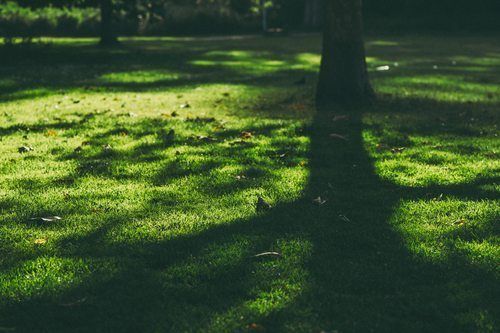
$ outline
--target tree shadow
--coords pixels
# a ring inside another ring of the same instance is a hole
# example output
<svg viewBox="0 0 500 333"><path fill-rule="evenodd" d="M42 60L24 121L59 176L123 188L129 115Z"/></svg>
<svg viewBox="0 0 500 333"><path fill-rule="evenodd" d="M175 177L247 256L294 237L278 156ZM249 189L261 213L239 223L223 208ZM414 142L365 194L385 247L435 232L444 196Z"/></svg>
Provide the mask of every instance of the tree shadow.
<svg viewBox="0 0 500 333"><path fill-rule="evenodd" d="M396 229L393 215L403 200L417 201L440 195L477 200L495 197L494 193L482 191L478 186L499 180L480 179L475 183L414 188L396 185L378 177L363 138L362 109L346 109L332 107L319 110L306 132L310 137L309 164L310 174L307 187L299 200L279 205L249 220L244 219L212 226L193 234L176 236L166 241L130 243L106 243L106 235L116 227L126 225L130 216L154 217L163 209L154 204L137 211L111 214L92 231L82 236L71 236L59 242L61 258L88 260L93 262L92 275L81 282L71 285L57 294L17 301L2 306L2 324L23 331L248 331L258 328L273 332L336 330L343 331L470 331L493 328L496 322L476 322L468 317L481 314L498 319L498 276L487 268L470 262L452 240L482 237L465 232L450 234L442 245L447 260L435 262L412 252L404 236ZM258 258L252 255L267 251L278 251L282 255ZM272 302L271 310L258 311L259 302ZM333 122L333 115L349 114L350 120ZM349 140L330 138L331 133L341 134ZM319 196L328 201L322 204L312 202ZM165 197L153 198L164 203ZM493 226L486 233L496 233Z"/></svg>
<svg viewBox="0 0 500 333"><path fill-rule="evenodd" d="M101 215L89 230L58 240L56 255L63 260L82 262L90 268L78 271L73 281L65 282L54 292L41 293L36 297L0 301L0 327L15 327L17 331L141 331L191 331L238 332L265 329L269 332L360 331L494 331L500 316L498 305L498 275L485 265L471 262L453 240L478 241L498 232L494 225L499 216L492 216L482 230L458 229L445 235L442 242L443 260L435 260L415 253L408 239L399 227L396 214L401 202L450 198L479 201L498 198L496 192L481 186L497 182L499 178L487 177L460 184L412 187L394 184L378 175L362 134L365 129L379 130L362 122L363 113L384 110L388 115L405 109L412 124L397 129L404 135L412 134L469 137L479 135L479 130L459 125L467 118L445 119L449 127L441 127L442 120L423 110L451 110L455 113L467 112L472 105L423 99L412 100L384 97L376 106L365 109L345 109L334 107L318 110L311 124L304 131L311 141L306 157L293 142L276 142L271 153L278 156L288 152L287 160L264 164L251 157L241 166L249 176L244 181L233 179L215 186L208 181L200 182L198 191L216 198L257 187L272 176L269 172L285 163L297 164L308 156L309 180L300 198L247 218L206 225L191 233L174 233L166 240L109 241L108 236L118 228L132 227L140 221L160 219L165 212L180 213L179 223L160 226L169 232L182 224L182 211L188 208L179 204L177 198L159 191L146 205L125 210L111 209ZM35 83L34 75L26 84L2 91L12 94L43 86L53 89L82 87L97 77L116 72L130 72L130 62L150 63L142 68L154 71L176 68L192 76L182 80L161 80L151 83L100 83L102 88L120 91L147 91L189 84L249 82L263 88L271 84L267 77L248 77L246 73L215 65L204 69L191 61L207 59L207 51L221 51L221 45L209 42L190 47L188 54L167 54L160 44L145 52L123 49L114 51L104 57L88 46L73 50L55 48L39 59L31 59L37 64L58 64L60 70L68 70L64 86L56 81ZM224 145L224 141L237 141L238 129L213 134L218 143L209 143L186 137L169 142L158 140L126 150L106 152L98 149L80 154L73 152L59 154L61 159L75 161L75 172L69 179L91 176L120 181L130 179L114 170L119 163L146 162L166 159L158 153L168 148L204 148L208 157L195 165L188 166L171 159L149 180L154 188L183 177L196 176L206 179L221 165L209 155L223 157L223 161L245 155L254 146ZM105 146L114 136L124 133L136 139L156 135L163 129L177 126L171 121L145 120L100 133L87 140L97 147ZM38 259L50 261L49 255L41 251L27 254L5 253L18 259L15 263L7 259L0 267L9 274L16 275L19 268ZM29 127L37 133L52 129L69 129L94 121L96 117L83 116L75 122L64 121ZM72 68L67 54L80 54L81 66L97 66L80 77L73 77L81 68ZM255 126L246 130L271 138L277 125ZM274 71L272 77L311 75L310 70ZM18 125L0 129L0 135L9 135L27 129ZM25 189L46 188L48 184L33 182L16 184ZM12 209L21 203L2 198L0 209ZM406 46L399 52L410 58L422 50ZM208 59L215 62L232 61L231 56L216 54ZM70 214L82 208L63 205L61 214ZM333 115L350 114L350 120L333 122ZM253 257L267 251L278 251L282 256ZM61 188L66 179L57 179L50 187ZM400 147L407 141L397 137L390 142ZM262 112L274 112L264 99ZM493 105L473 103L474 108L489 108ZM242 45L240 49L253 51L256 45ZM331 138L331 133L341 134L349 139ZM423 60L418 66L429 66L433 61ZM19 100L9 95L0 101ZM215 70L219 70L218 76L208 77ZM223 50L232 50L232 45L224 45ZM49 264L35 269L51 269ZM251 168L261 167L260 175ZM312 201L319 197L326 203ZM178 45L185 50L186 42Z"/></svg>

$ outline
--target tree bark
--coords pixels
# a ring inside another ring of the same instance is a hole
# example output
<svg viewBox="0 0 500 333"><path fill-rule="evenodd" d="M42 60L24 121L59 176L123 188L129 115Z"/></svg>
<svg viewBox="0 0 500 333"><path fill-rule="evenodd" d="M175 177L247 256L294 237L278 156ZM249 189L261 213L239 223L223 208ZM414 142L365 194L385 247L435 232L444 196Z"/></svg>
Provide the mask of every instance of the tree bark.
<svg viewBox="0 0 500 333"><path fill-rule="evenodd" d="M108 46L113 45L118 43L117 37L113 33L112 21L113 15L113 7L112 0L100 0L101 24L101 29L100 44L104 46Z"/></svg>
<svg viewBox="0 0 500 333"><path fill-rule="evenodd" d="M327 103L351 104L368 102L374 95L367 73L363 35L362 12L362 0L324 0L325 15L322 58L317 91L317 101L322 104Z"/></svg>

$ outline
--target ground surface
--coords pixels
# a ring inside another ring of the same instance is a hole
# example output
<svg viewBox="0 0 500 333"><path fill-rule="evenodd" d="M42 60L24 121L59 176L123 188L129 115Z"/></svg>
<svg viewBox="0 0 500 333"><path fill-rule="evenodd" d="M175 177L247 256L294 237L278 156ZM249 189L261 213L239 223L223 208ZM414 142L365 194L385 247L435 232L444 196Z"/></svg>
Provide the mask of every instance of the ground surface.
<svg viewBox="0 0 500 333"><path fill-rule="evenodd" d="M379 331L416 332L499 331L499 302L499 174L500 47L494 37L433 38L419 37L368 39L369 72L380 99L375 105L356 110L331 109L316 111L311 100L319 62L320 37L310 35L283 38L165 39L126 39L120 49L104 50L94 47L94 40L59 39L42 46L0 48L0 331L163 332L199 331L204 332L360 332ZM256 212L257 196L261 196L274 207L269 211ZM389 71L376 71L376 67L390 65ZM281 255L254 256L271 251ZM42 218L59 215L61 220Z"/></svg>

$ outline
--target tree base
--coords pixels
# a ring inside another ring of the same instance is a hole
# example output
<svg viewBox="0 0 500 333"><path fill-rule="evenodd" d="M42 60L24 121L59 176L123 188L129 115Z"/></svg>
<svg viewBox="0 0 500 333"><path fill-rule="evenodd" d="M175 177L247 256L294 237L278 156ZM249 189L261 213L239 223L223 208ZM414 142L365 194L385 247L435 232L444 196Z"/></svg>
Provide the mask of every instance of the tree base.
<svg viewBox="0 0 500 333"><path fill-rule="evenodd" d="M344 91L337 93L329 91L323 91L318 89L316 96L316 105L319 106L340 105L347 106L358 106L369 105L373 104L376 100L376 95L373 90L369 85L365 91L361 92L351 93Z"/></svg>

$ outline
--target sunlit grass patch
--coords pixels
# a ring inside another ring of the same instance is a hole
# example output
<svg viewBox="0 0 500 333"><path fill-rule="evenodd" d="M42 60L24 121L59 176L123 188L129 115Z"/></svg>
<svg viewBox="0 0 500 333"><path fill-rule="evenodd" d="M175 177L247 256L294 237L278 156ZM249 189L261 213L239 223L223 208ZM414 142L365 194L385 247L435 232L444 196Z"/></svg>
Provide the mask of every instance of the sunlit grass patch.
<svg viewBox="0 0 500 333"><path fill-rule="evenodd" d="M179 74L175 73L154 71L137 71L133 72L112 73L104 75L100 78L103 82L107 82L114 83L112 82L135 83L150 83L168 80L175 80L179 78Z"/></svg>

